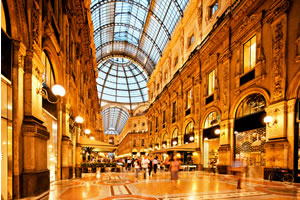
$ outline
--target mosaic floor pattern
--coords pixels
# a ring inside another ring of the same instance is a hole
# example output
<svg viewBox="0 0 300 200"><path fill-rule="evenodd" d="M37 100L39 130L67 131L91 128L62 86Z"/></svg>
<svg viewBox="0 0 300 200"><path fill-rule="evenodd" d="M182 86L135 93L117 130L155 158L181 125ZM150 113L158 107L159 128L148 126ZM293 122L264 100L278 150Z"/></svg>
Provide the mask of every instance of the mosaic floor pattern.
<svg viewBox="0 0 300 200"><path fill-rule="evenodd" d="M180 172L178 181L171 181L169 172L159 172L151 177L147 177L147 179L143 179L143 174L139 173L139 179L136 180L133 172L109 173L101 173L100 177L95 174L88 174L84 177L80 179L64 180L51 183L49 195L50 200L78 200L82 199L87 200L197 200L220 199L231 199L254 200L264 199L271 200L283 200L300 199L300 184L295 184L289 185L279 182L271 182L263 180L246 178L243 179L241 190L236 189L236 180L234 176L230 175L214 175L201 171L196 171L192 172Z"/></svg>

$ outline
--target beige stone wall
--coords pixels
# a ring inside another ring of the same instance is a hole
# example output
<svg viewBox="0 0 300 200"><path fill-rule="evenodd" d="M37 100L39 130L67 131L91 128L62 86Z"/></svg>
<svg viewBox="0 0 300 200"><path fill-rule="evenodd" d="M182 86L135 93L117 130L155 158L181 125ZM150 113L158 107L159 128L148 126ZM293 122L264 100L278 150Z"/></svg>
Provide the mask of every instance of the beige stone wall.
<svg viewBox="0 0 300 200"><path fill-rule="evenodd" d="M188 6L187 12L179 24L174 34L148 83L151 104L147 113L149 129L149 141L154 141L158 138L162 139L164 133L168 133L170 138L175 127L179 129L180 143L182 143L185 125L191 120L195 122L195 133L200 150L202 149L203 143L202 131L206 117L210 112L215 111L219 113L221 121L220 148L220 164L225 165L230 165L233 159L234 137L234 121L237 108L242 100L250 94L258 93L264 96L266 100L266 113L276 119L274 126L267 126L266 167L272 167L270 162L274 157L278 166L293 169L294 143L295 132L294 131L295 101L285 101L289 99L297 98L297 92L300 84L295 82L295 78L299 78L300 69L299 62L299 16L296 16L296 8L299 8L299 3L295 1L291 2L277 0L279 1L244 1L235 6L234 1L219 1L219 9L210 19L208 15L209 5L214 1L202 1L202 5L195 2ZM240 81L245 74L241 69L243 65L243 45L254 35L256 35L256 61L254 78L243 85ZM185 38L183 42L185 46L190 31L195 31L199 39L195 40L197 48L192 56L188 57L190 50L180 46L181 38ZM215 89L213 94L214 100L210 103L206 103L208 82L208 73L215 69ZM162 114L165 109L169 116L172 116L172 104L175 100L177 104L176 122L167 121L166 127L162 128ZM185 117L186 90L192 89L193 96L191 114ZM168 86L165 82L158 88L159 76L167 69L180 69L175 75L175 70L170 70ZM201 28L192 30L189 25L198 19L193 16L198 12L201 19L199 23ZM231 17L226 16L221 18L228 6L234 7ZM155 130L155 117L159 119L157 132ZM169 61L174 59L179 56L177 65ZM169 48L173 50L170 54ZM152 129L149 127L152 122Z"/></svg>
<svg viewBox="0 0 300 200"><path fill-rule="evenodd" d="M88 3L84 4L79 0L73 1L55 1L54 6L48 1L38 1L34 0L29 2L22 0L18 1L4 1L7 5L7 21L10 25L10 30L6 29L7 33L12 41L12 66L13 96L14 102L13 106L14 116L13 122L14 148L13 153L14 167L14 194L13 198L19 198L36 195L49 189L49 172L47 168L48 156L47 158L48 147L47 142L52 131L44 121L48 119L42 116L42 96L37 92L41 87L43 80L44 67L41 57L43 50L47 55L53 67L56 84L62 85L66 91L66 95L54 107L57 113L57 132L58 174L57 181L63 177L70 178L69 169L73 164L71 156L76 142L70 140L77 138L73 136L80 133L75 130L91 129L93 137L100 133L101 125L95 126L99 108L94 72L97 66L95 56L95 50L89 25L91 24L90 14L88 10L83 8L85 6L89 7ZM82 125L74 124L74 118L79 114L85 119ZM74 17L69 15L73 12L78 12L78 10L84 11ZM66 168L61 177L61 169ZM90 37L89 41L85 37Z"/></svg>

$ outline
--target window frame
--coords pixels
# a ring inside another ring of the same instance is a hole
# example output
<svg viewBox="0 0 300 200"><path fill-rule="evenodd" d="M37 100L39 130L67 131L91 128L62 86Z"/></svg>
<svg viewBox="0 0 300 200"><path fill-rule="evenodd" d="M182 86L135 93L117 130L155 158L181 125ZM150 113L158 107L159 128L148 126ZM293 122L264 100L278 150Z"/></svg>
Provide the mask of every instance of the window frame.
<svg viewBox="0 0 300 200"><path fill-rule="evenodd" d="M255 67L257 63L256 58L257 60L257 34L254 34L250 36L242 45L242 58L243 62L242 65L241 74L245 74L248 73L254 69L255 69ZM249 50L249 54L251 55L248 55L250 63L249 61L249 67L248 65L249 69L247 70L245 70L245 46L249 41L250 43ZM252 54L251 49L251 42L254 37L255 39L255 50L254 54L255 52L254 59L254 63L252 66L251 59L252 59L251 52Z"/></svg>
<svg viewBox="0 0 300 200"><path fill-rule="evenodd" d="M176 111L177 103L175 100L172 104L172 121L173 123L176 122L176 116L177 112Z"/></svg>
<svg viewBox="0 0 300 200"><path fill-rule="evenodd" d="M191 88L187 90L186 91L186 96L185 109L187 110L191 108L192 106L192 97L193 99L192 94L192 88Z"/></svg>
<svg viewBox="0 0 300 200"><path fill-rule="evenodd" d="M214 69L212 70L208 73L207 80L208 80L207 83L207 96L209 96L213 95L215 91L216 77L216 70ZM213 72L213 81L212 81L210 81L211 75ZM210 91L210 88L211 82L213 83L212 89Z"/></svg>
<svg viewBox="0 0 300 200"><path fill-rule="evenodd" d="M208 18L211 19L217 12L220 8L219 1L220 0L217 0L213 1L209 4L208 9ZM214 10L215 6L217 7L216 10Z"/></svg>

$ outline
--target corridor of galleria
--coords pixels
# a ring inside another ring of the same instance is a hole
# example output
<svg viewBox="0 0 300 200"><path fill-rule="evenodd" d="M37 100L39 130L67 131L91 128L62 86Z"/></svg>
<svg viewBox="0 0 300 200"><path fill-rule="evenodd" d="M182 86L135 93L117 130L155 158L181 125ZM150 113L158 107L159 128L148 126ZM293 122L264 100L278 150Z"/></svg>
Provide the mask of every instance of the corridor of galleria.
<svg viewBox="0 0 300 200"><path fill-rule="evenodd" d="M1 0L1 199L100 199L105 200L118 199L171 200L226 199L297 199L300 188L300 4L300 0ZM179 177L174 176L174 163L178 163ZM147 167L142 166L146 159Z"/></svg>

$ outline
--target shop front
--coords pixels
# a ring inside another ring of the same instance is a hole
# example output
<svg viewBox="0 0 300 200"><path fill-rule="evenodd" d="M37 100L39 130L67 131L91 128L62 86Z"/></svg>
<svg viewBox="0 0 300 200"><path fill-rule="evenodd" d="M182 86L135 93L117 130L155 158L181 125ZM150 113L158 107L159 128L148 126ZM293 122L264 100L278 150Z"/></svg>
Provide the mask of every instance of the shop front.
<svg viewBox="0 0 300 200"><path fill-rule="evenodd" d="M296 109L295 115L296 113L295 120L295 141L295 150L294 155L295 159L294 166L294 174L295 180L296 182L300 182L300 100L299 98L296 102Z"/></svg>
<svg viewBox="0 0 300 200"><path fill-rule="evenodd" d="M203 168L204 170L208 170L212 168L216 168L219 162L219 155L218 151L220 144L220 128L219 124L220 118L218 113L214 111L214 112L209 113L205 120L203 132Z"/></svg>
<svg viewBox="0 0 300 200"><path fill-rule="evenodd" d="M234 125L234 159L240 161L246 169L246 175L253 178L264 178L264 170L266 162L266 153L265 149L266 137L266 125L263 120L266 115L264 108L266 104L265 98L259 94L251 94L242 100L237 110Z"/></svg>

